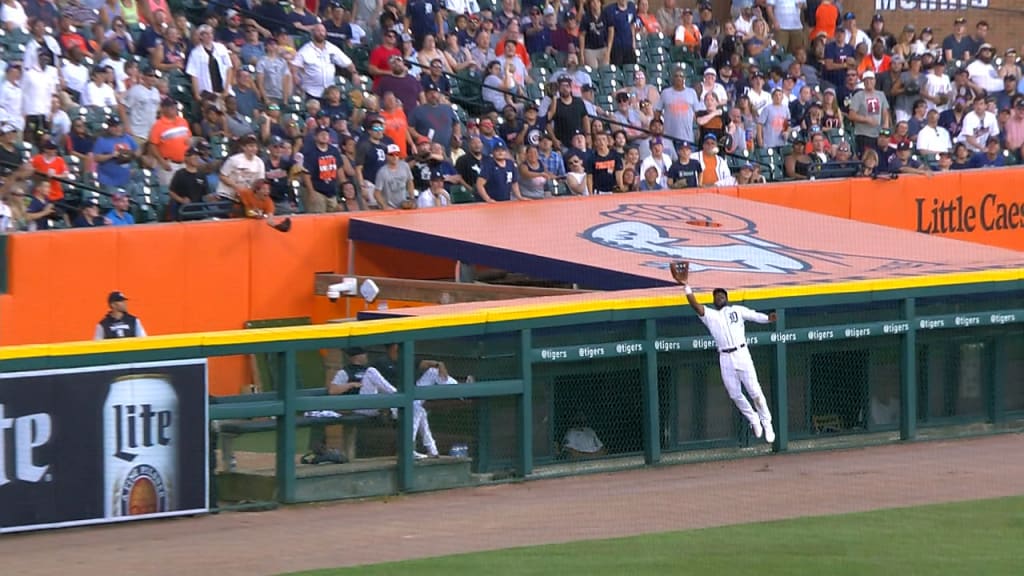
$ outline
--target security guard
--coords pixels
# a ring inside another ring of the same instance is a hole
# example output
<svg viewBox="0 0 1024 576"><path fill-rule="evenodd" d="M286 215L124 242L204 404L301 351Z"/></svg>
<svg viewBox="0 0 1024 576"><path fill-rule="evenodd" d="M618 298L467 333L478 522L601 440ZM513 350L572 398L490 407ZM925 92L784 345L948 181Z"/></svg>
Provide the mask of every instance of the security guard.
<svg viewBox="0 0 1024 576"><path fill-rule="evenodd" d="M113 291L108 296L109 311L97 324L94 335L94 340L134 337L145 337L146 333L140 320L127 312L126 297L121 291Z"/></svg>

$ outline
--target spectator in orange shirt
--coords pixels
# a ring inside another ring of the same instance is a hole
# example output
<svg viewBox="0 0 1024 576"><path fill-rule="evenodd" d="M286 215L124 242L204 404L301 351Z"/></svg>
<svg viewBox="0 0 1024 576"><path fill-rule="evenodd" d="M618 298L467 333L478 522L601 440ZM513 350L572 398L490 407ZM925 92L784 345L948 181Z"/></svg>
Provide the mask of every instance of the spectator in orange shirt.
<svg viewBox="0 0 1024 576"><path fill-rule="evenodd" d="M819 35L823 35L830 40L833 39L839 18L839 10L832 0L823 0L815 12L815 19L816 25L811 31L810 35L812 40Z"/></svg>
<svg viewBox="0 0 1024 576"><path fill-rule="evenodd" d="M64 159L58 155L58 148L54 142L48 140L43 143L41 152L33 157L31 162L34 170L39 174L50 177L47 198L51 203L64 199L64 192L61 182L55 178L68 178L68 171Z"/></svg>
<svg viewBox="0 0 1024 576"><path fill-rule="evenodd" d="M275 205L270 195L270 182L266 179L262 179L255 182L251 188L244 188L239 190L238 195L242 210L242 216L246 218L263 219L268 219L272 218L275 212Z"/></svg>
<svg viewBox="0 0 1024 576"><path fill-rule="evenodd" d="M702 37L699 27L694 23L693 12L689 7L683 10L683 16L682 21L675 31L674 42L676 46L684 46L693 50L699 49Z"/></svg>
<svg viewBox="0 0 1024 576"><path fill-rule="evenodd" d="M393 92L384 92L382 100L382 107L380 114L385 124L385 136L390 138L400 149L400 157L405 159L408 155L408 147L410 143L410 136L408 120L403 107Z"/></svg>
<svg viewBox="0 0 1024 576"><path fill-rule="evenodd" d="M887 54L884 40L880 38L876 38L872 44L871 53L862 59L858 67L858 75L862 75L866 71L871 70L877 75L875 76L888 72L891 66L891 57Z"/></svg>
<svg viewBox="0 0 1024 576"><path fill-rule="evenodd" d="M183 167L186 151L191 143L192 133L187 121L180 116L176 100L166 96L161 102L160 115L151 128L149 135L149 153L157 171L161 186L169 186L174 173Z"/></svg>

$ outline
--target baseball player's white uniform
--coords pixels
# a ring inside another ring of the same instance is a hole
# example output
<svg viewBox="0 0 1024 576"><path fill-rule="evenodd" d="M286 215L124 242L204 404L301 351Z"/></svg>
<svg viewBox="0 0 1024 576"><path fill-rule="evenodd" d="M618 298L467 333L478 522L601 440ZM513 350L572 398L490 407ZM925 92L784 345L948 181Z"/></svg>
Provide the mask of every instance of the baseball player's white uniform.
<svg viewBox="0 0 1024 576"><path fill-rule="evenodd" d="M413 407L413 436L414 445L418 434L429 456L438 457L438 450L430 429L426 411L424 405L424 400L415 400ZM450 376L442 378L437 368L428 368L416 382L416 386L448 385L457 384L456 380Z"/></svg>
<svg viewBox="0 0 1024 576"><path fill-rule="evenodd" d="M771 424L771 414L761 388L745 337L745 320L765 324L770 322L768 315L754 311L744 306L730 304L719 310L706 305L701 320L708 329L717 345L722 379L729 396L742 414L749 422L758 437L763 429L767 442L774 442L774 431ZM756 407L756 412L742 392L744 387Z"/></svg>
<svg viewBox="0 0 1024 576"><path fill-rule="evenodd" d="M439 456L436 444L431 432L423 400L415 400L413 404L413 439L414 445L418 434L429 456ZM370 367L364 372L359 390L359 395L388 394L396 393L397 389L374 367ZM458 383L455 379L450 376L446 379L441 378L438 368L429 368L417 381L416 386L448 385ZM331 383L337 385L344 384L350 381L348 373L343 369L338 371ZM337 416L337 413L328 411L317 411L306 415L325 417ZM374 409L363 409L356 412L369 416L377 416L378 410ZM392 415L397 417L397 409L392 409ZM422 457L418 452L417 456Z"/></svg>

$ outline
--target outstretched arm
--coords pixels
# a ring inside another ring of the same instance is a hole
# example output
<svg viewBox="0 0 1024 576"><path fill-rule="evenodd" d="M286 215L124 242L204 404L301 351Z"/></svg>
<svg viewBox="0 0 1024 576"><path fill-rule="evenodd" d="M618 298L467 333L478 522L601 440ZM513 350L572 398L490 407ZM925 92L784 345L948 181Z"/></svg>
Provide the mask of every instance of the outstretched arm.
<svg viewBox="0 0 1024 576"><path fill-rule="evenodd" d="M684 291L686 295L688 303L692 307L699 317L703 317L705 312L703 305L697 301L696 297L687 283L688 279L689 266L689 262L671 262L670 267L671 273L676 282L684 287Z"/></svg>
<svg viewBox="0 0 1024 576"><path fill-rule="evenodd" d="M755 311L745 307L737 306L741 316L744 320L762 324L772 323L776 321L776 315L774 311L767 314Z"/></svg>

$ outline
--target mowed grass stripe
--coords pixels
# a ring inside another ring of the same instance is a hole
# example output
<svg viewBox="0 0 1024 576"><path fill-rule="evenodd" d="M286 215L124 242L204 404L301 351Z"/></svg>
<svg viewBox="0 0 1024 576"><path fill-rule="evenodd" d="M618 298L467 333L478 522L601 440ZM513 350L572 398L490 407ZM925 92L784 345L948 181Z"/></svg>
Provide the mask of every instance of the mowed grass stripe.
<svg viewBox="0 0 1024 576"><path fill-rule="evenodd" d="M764 576L909 575L1021 576L1024 572L1024 496L1017 497L750 524L604 540L585 541L556 545L534 546L357 567L300 572L292 576L378 575L451 576L456 574L519 575L541 575L708 574Z"/></svg>

